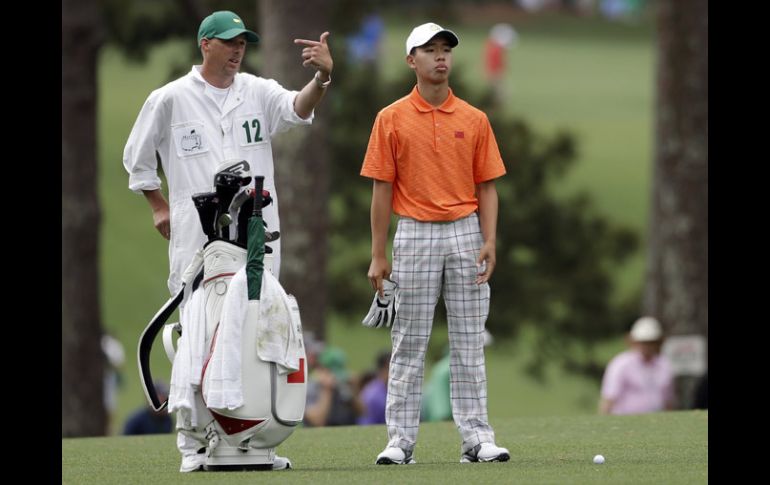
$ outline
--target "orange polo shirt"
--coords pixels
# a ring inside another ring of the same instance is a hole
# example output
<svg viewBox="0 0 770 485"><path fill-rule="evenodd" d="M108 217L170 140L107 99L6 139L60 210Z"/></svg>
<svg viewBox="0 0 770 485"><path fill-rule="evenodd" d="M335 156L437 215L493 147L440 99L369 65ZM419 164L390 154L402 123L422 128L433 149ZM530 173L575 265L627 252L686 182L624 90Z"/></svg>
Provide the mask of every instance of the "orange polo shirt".
<svg viewBox="0 0 770 485"><path fill-rule="evenodd" d="M436 108L423 100L416 86L411 93L381 110L376 117L360 175L393 184L393 210L396 214L422 221L453 221L469 215L478 209L478 201L475 195L475 185L504 175L506 171L492 130L486 114L453 95L451 89L444 103Z"/></svg>

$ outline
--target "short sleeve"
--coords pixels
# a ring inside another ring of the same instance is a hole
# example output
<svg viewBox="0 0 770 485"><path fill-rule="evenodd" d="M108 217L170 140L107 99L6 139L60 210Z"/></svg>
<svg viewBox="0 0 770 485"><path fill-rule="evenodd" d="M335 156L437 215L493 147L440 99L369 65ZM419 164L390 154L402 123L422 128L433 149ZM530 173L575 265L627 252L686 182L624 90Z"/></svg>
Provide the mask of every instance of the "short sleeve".
<svg viewBox="0 0 770 485"><path fill-rule="evenodd" d="M288 90L283 87L275 80L258 78L258 82L253 85L262 92L258 93L262 98L262 105L264 106L269 126L269 132L271 137L284 132L295 126L312 124L314 117L314 109L307 119L302 119L296 112L294 108L294 101L300 92Z"/></svg>
<svg viewBox="0 0 770 485"><path fill-rule="evenodd" d="M486 115L482 114L478 131L477 142L474 153L474 185L497 178L505 174L506 170L499 150L493 130Z"/></svg>
<svg viewBox="0 0 770 485"><path fill-rule="evenodd" d="M360 175L370 178L387 182L394 182L396 175L396 166L397 138L391 123L386 120L386 116L383 112L379 112L376 118L371 133L368 145Z"/></svg>

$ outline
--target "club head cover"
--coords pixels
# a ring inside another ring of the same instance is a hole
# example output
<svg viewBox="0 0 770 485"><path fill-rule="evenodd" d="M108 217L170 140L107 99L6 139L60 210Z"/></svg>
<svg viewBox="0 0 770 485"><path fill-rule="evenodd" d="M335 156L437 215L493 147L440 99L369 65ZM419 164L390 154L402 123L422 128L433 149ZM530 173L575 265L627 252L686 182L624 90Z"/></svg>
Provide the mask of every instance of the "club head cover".
<svg viewBox="0 0 770 485"><path fill-rule="evenodd" d="M362 325L371 328L390 327L395 319L395 294L398 287L396 283L383 278L383 295L381 298L378 291L376 291L371 305L369 311L362 321Z"/></svg>
<svg viewBox="0 0 770 485"><path fill-rule="evenodd" d="M215 184L216 182L216 175L223 174L228 174L236 177L240 186L248 186L251 181L251 176L250 165L246 160L236 159L229 159L220 163L217 167L215 174Z"/></svg>
<svg viewBox="0 0 770 485"><path fill-rule="evenodd" d="M198 213L203 232L209 237L209 240L214 237L216 232L215 223L217 208L219 201L218 196L216 192L212 192L208 193L201 193L193 195L192 198L195 207Z"/></svg>

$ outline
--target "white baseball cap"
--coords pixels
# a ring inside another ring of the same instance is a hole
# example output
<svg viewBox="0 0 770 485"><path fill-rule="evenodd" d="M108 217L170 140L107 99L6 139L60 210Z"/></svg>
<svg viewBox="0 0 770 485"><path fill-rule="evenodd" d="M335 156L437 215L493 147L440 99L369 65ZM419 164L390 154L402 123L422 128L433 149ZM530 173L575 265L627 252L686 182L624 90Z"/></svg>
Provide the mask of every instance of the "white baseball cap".
<svg viewBox="0 0 770 485"><path fill-rule="evenodd" d="M424 45L437 35L442 34L446 34L450 46L455 48L459 43L459 39L455 33L449 30L442 28L440 25L430 22L416 27L412 30L406 41L406 54L409 56L413 48Z"/></svg>
<svg viewBox="0 0 770 485"><path fill-rule="evenodd" d="M660 324L655 318L646 316L638 319L633 325L630 332L630 336L633 341L640 342L650 342L659 340L662 336L662 332Z"/></svg>

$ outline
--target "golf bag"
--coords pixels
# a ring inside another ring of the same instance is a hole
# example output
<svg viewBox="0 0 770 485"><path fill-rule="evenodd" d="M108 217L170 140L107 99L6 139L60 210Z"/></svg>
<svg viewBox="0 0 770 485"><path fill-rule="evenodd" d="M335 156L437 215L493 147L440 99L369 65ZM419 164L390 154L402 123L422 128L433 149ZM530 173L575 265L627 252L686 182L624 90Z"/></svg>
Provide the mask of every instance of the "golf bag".
<svg viewBox="0 0 770 485"><path fill-rule="evenodd" d="M231 205L207 194L208 206L196 200L202 223L213 220L216 224L203 228L210 239L185 273L183 289L160 310L142 335L139 347L140 371L147 398L156 410L169 405L169 411L178 411L178 430L206 447L205 469L210 470L256 468L271 468L275 457L274 448L288 438L303 418L306 398L307 368L298 306L293 296L287 295L271 272L271 254L265 254L265 231L261 215L263 177L255 177L254 203L242 205L252 208L254 214L248 221L248 250L237 240L229 239L226 229L232 220L246 221L241 217L222 218ZM173 363L170 398L166 403L159 403L149 368L149 351L156 336L175 306L186 297L186 303L181 315L181 324L167 324L163 330L164 349ZM175 349L173 341L173 333L181 333ZM213 217L203 215L208 210L220 211Z"/></svg>

